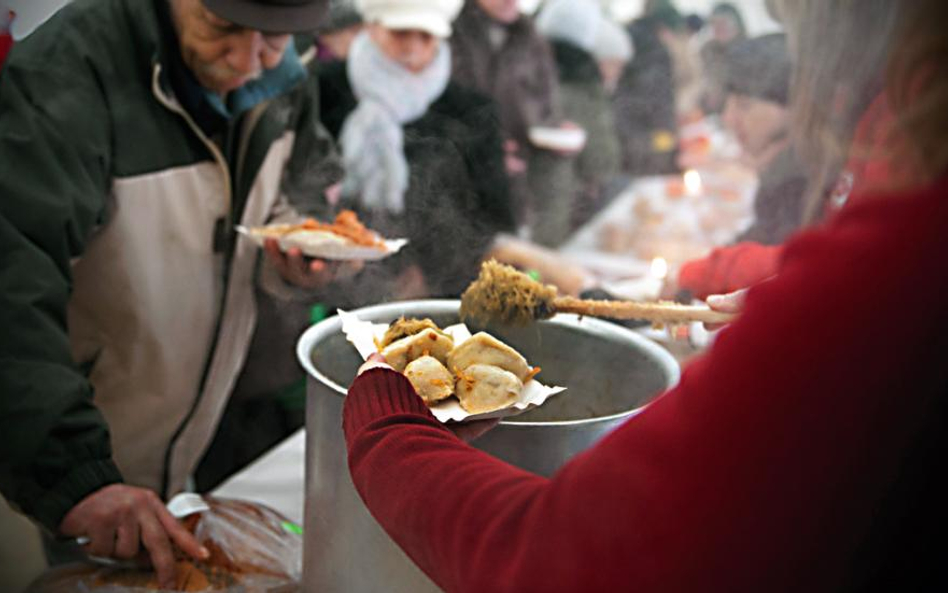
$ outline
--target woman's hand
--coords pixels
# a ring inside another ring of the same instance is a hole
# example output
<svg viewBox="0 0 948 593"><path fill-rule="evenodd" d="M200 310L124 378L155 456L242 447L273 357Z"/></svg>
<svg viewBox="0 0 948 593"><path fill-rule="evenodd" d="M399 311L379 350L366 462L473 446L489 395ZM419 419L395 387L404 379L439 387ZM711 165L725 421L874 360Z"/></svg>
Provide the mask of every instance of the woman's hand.
<svg viewBox="0 0 948 593"><path fill-rule="evenodd" d="M358 376L371 369L376 368L383 368L391 370L394 370L386 361L384 357L379 353L376 352L370 355L364 364L358 369L357 376Z"/></svg>
<svg viewBox="0 0 948 593"><path fill-rule="evenodd" d="M746 297L747 289L742 289L734 292L722 295L710 295L706 300L709 307L716 311L727 313L740 314L743 310ZM726 324L714 324L710 325L706 324L706 328L710 331L723 327Z"/></svg>
<svg viewBox="0 0 948 593"><path fill-rule="evenodd" d="M501 421L498 419L489 419L477 421L445 424L445 426L459 438L464 441L470 443L495 427ZM357 375L358 376L371 369L378 368L382 368L390 370L394 370L385 360L385 359L380 353L373 353L359 369Z"/></svg>

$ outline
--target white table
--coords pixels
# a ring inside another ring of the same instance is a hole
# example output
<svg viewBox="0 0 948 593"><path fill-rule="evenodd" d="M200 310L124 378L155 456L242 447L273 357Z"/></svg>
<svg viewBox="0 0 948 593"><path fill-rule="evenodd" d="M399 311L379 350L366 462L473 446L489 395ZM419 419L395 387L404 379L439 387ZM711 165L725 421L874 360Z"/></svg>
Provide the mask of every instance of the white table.
<svg viewBox="0 0 948 593"><path fill-rule="evenodd" d="M303 525L305 454L305 429L300 429L254 462L230 478L211 493L215 496L258 502L271 507L299 525Z"/></svg>

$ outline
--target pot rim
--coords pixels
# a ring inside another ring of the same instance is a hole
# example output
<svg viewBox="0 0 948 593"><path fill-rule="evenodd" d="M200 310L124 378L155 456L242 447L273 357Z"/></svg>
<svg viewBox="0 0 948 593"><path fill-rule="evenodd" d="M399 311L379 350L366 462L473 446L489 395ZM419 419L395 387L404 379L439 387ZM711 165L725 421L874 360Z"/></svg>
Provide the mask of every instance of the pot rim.
<svg viewBox="0 0 948 593"><path fill-rule="evenodd" d="M678 363L668 351L636 332L615 324L593 318L561 313L549 320L538 322L558 325L577 326L581 323L595 332L607 334L621 334L623 338L633 342L652 357L667 374L669 382L668 390L680 380L680 369ZM337 315L333 315L308 328L299 338L296 349L298 361L307 372L309 380L317 380L344 398L347 393L346 389L319 371L313 363L311 353L315 345L332 335L341 332L341 318ZM410 314L409 310L424 310L426 315L457 313L461 301L452 299L429 299L391 302L363 307L349 312L366 319L377 315L384 316L391 312L393 319L399 315ZM554 426L565 427L613 421L636 415L649 405L648 403L634 409L606 416L573 420L530 422L521 422L511 419L503 419L500 423L506 426L529 427L545 427Z"/></svg>

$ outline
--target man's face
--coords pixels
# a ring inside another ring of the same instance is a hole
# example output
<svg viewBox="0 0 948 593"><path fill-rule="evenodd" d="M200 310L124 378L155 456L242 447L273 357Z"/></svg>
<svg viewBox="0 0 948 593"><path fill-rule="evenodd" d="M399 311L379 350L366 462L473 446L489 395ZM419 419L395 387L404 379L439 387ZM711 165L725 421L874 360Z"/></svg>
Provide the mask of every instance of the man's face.
<svg viewBox="0 0 948 593"><path fill-rule="evenodd" d="M279 66L291 35L266 34L239 26L219 17L205 8L201 0L172 0L174 19L180 42L181 54L185 63L203 87L213 92L224 95L259 77L264 71Z"/></svg>
<svg viewBox="0 0 948 593"><path fill-rule="evenodd" d="M378 24L371 24L369 28L370 37L385 55L413 73L419 73L432 63L436 56L440 45L440 39L424 31L418 30L395 30L386 28Z"/></svg>
<svg viewBox="0 0 948 593"><path fill-rule="evenodd" d="M477 0L479 6L490 18L500 23L509 24L517 20L520 16L518 0Z"/></svg>
<svg viewBox="0 0 948 593"><path fill-rule="evenodd" d="M780 104L744 95L732 93L728 95L723 116L724 125L735 135L745 153L749 155L754 155L758 154L776 140L786 135L788 131L788 109Z"/></svg>

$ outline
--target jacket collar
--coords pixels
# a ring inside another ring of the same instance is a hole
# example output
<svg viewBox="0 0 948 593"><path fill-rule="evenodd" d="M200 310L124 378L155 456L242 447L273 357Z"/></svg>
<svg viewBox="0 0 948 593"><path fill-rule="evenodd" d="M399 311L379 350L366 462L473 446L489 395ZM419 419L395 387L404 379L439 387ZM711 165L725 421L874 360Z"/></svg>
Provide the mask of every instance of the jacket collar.
<svg viewBox="0 0 948 593"><path fill-rule="evenodd" d="M281 62L276 68L267 71L259 78L228 94L226 100L202 87L184 62L179 49L179 40L173 23L168 0L154 0L158 26L158 37L152 67L161 66L160 86L164 93L174 97L205 134L212 137L226 129L228 123L263 102L285 93L306 78L306 72L292 42L288 46Z"/></svg>

